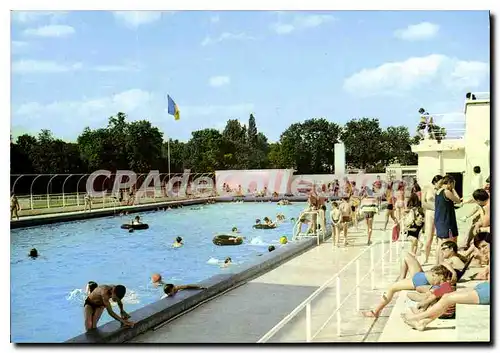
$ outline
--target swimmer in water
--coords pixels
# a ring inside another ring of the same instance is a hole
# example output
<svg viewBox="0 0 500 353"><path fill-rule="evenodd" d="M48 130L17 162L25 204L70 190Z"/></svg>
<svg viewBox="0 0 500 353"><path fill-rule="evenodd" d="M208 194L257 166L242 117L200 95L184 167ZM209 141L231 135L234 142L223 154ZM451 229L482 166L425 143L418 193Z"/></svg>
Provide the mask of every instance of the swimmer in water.
<svg viewBox="0 0 500 353"><path fill-rule="evenodd" d="M87 297L84 304L84 322L86 331L97 328L97 324L105 308L109 315L116 320L121 322L125 327L133 327L135 322L128 321L130 315L124 311L123 305L121 301L124 297L126 292L125 286L121 285L101 285L94 289ZM120 310L120 316L113 311L110 301L111 300L117 303Z"/></svg>
<svg viewBox="0 0 500 353"><path fill-rule="evenodd" d="M271 221L268 217L266 217L265 216L264 221L267 226L273 227L277 225Z"/></svg>
<svg viewBox="0 0 500 353"><path fill-rule="evenodd" d="M165 284L163 288L165 295L161 298L171 297L175 295L178 292L182 290L203 290L207 289L206 287L195 285L184 285L176 286L172 284Z"/></svg>
<svg viewBox="0 0 500 353"><path fill-rule="evenodd" d="M157 287L159 286L163 286L165 284L162 280L162 276L160 274L156 273L151 276L151 281L153 285L153 286Z"/></svg>
<svg viewBox="0 0 500 353"><path fill-rule="evenodd" d="M268 252L271 252L275 250L275 246L271 245L268 247ZM259 254L256 256L261 256L264 254Z"/></svg>
<svg viewBox="0 0 500 353"><path fill-rule="evenodd" d="M260 219L256 219L255 224L258 225L256 224L261 224L261 220Z"/></svg>
<svg viewBox="0 0 500 353"><path fill-rule="evenodd" d="M138 225L142 224L141 219L140 221L140 216L136 216L132 221L133 226L134 225Z"/></svg>
<svg viewBox="0 0 500 353"><path fill-rule="evenodd" d="M38 253L37 249L36 248L32 248L29 253L28 256L33 259L37 258L39 256Z"/></svg>
<svg viewBox="0 0 500 353"><path fill-rule="evenodd" d="M232 233L239 233L238 228L237 227L233 227L232 229Z"/></svg>
<svg viewBox="0 0 500 353"><path fill-rule="evenodd" d="M172 246L172 247L177 248L181 247L185 244L183 244L183 240L181 236L177 237L175 241Z"/></svg>
<svg viewBox="0 0 500 353"><path fill-rule="evenodd" d="M227 257L224 261L224 262L221 267L225 268L231 265L232 264L232 260L231 257Z"/></svg>

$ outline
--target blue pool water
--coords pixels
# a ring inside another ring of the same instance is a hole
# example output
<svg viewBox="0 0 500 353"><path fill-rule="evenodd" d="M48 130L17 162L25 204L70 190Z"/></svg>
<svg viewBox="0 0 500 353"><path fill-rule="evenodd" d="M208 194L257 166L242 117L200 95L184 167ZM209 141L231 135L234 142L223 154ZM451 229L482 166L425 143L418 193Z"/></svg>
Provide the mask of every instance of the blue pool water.
<svg viewBox="0 0 500 353"><path fill-rule="evenodd" d="M161 289L149 285L151 273L161 273L165 280L177 284L194 283L220 273L233 271L240 264L256 260L256 255L267 252L267 245L276 244L281 235L291 236L293 225L289 219L298 215L304 204L299 202L289 206L279 206L275 203L222 203L202 206L200 210L192 210L193 206L164 211L142 213L143 222L149 223L150 229L131 233L120 228L120 224L129 222L132 216L117 216L11 230L11 341L17 343L62 342L83 332L83 306L85 286L90 279L100 284L123 284L128 288L124 302L126 311L130 312L160 299L162 295ZM212 244L213 235L220 232L230 232L235 225L247 239L243 245L220 247ZM285 214L287 220L274 230L256 230L252 228L256 218L263 219L266 215L273 219L278 212ZM215 260L224 260L229 255L235 264L228 268L221 268ZM185 245L175 250L171 245L176 236L183 236ZM32 247L37 248L41 257L33 261L26 256ZM105 312L101 318L100 325L113 319Z"/></svg>

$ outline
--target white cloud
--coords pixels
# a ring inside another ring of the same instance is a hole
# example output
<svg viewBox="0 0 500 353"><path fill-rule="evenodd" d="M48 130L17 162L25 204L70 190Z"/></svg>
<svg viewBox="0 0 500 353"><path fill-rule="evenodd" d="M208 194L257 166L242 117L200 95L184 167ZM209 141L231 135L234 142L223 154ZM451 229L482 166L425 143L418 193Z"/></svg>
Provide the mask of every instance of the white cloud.
<svg viewBox="0 0 500 353"><path fill-rule="evenodd" d="M47 37L67 37L72 35L76 32L73 27L66 25L49 25L36 28L29 28L24 31L25 34L30 36Z"/></svg>
<svg viewBox="0 0 500 353"><path fill-rule="evenodd" d="M336 19L330 15L322 15L317 14L313 15L296 15L292 21L288 22L282 22L282 21L271 24L271 29L275 31L278 34L288 34L293 32L297 30L303 30L308 28L312 28L320 26L326 23L334 21Z"/></svg>
<svg viewBox="0 0 500 353"><path fill-rule="evenodd" d="M215 15L211 17L210 20L211 23L217 23L221 20L220 19L219 15Z"/></svg>
<svg viewBox="0 0 500 353"><path fill-rule="evenodd" d="M220 87L226 85L228 85L230 82L230 77L228 76L213 76L215 77L211 77L209 81L210 86L215 87Z"/></svg>
<svg viewBox="0 0 500 353"><path fill-rule="evenodd" d="M11 11L11 17L13 21L18 23L25 24L35 22L49 20L51 23L67 15L67 11Z"/></svg>
<svg viewBox="0 0 500 353"><path fill-rule="evenodd" d="M52 61L26 60L20 60L12 63L11 70L13 73L22 74L45 73L59 73L73 71L82 69L83 65L80 63L66 64L62 64Z"/></svg>
<svg viewBox="0 0 500 353"><path fill-rule="evenodd" d="M201 45L203 46L212 45L223 41L230 40L254 40L255 38L244 33L236 33L224 32L218 37L212 38L208 36L202 41Z"/></svg>
<svg viewBox="0 0 500 353"><path fill-rule="evenodd" d="M12 127L29 127L29 132L36 133L44 128L49 129L58 137L68 140L74 140L82 131L84 127L99 128L106 126L109 117L121 111L127 114L130 121L141 119L146 119L150 121L162 131L169 131L172 138L189 139L193 130L208 128L217 128L224 125L229 118L240 118L247 119L250 113L254 111L254 105L249 103L222 105L189 105L184 102L178 102L180 107L182 124L180 124L167 115L167 102L164 94L150 92L139 89L131 89L126 91L107 96L99 96L77 100L45 102L27 102L23 104L12 106Z"/></svg>
<svg viewBox="0 0 500 353"><path fill-rule="evenodd" d="M18 116L46 117L55 116L62 119L62 122L67 121L76 120L81 117L84 123L91 121L97 118L101 120L115 114L119 111L127 112L132 112L138 108L148 104L152 98L151 93L137 89L132 89L107 97L96 98L78 101L58 101L47 104L41 104L37 102L31 102L20 105L14 110L14 114Z"/></svg>
<svg viewBox="0 0 500 353"><path fill-rule="evenodd" d="M132 28L136 28L140 26L140 25L153 23L161 19L162 15L162 11L114 11L113 14L115 18L119 21Z"/></svg>
<svg viewBox="0 0 500 353"><path fill-rule="evenodd" d="M439 25L428 22L422 22L422 23L411 25L404 29L399 29L394 32L395 36L403 40L414 41L421 40L430 39L434 37L438 34L439 29Z"/></svg>
<svg viewBox="0 0 500 353"><path fill-rule="evenodd" d="M29 127L31 133L36 133L42 129L49 129L58 137L67 140L75 140L85 127L98 128L105 127L109 117L120 111L126 113L131 121L141 119L147 119L153 121L155 116L151 107L155 96L149 92L143 91L139 89L133 89L108 96L87 99L66 101L56 101L49 103L30 102L13 107L12 112L12 126L24 126ZM162 111L158 109L155 111Z"/></svg>
<svg viewBox="0 0 500 353"><path fill-rule="evenodd" d="M448 57L444 55L434 54L424 57L412 57L404 61L398 62L391 62L383 64L375 68L364 69L356 73L345 79L343 87L347 92L358 95L395 94L411 90L426 84L432 84L432 86L441 85L457 90L473 89L488 81L489 73L489 64L483 62L473 61L462 61L458 59Z"/></svg>

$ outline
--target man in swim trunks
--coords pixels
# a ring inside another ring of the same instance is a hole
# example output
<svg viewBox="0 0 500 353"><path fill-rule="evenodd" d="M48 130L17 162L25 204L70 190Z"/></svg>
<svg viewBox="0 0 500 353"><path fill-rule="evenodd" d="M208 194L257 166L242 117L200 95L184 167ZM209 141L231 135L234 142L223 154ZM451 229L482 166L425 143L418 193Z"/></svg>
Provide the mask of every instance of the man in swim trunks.
<svg viewBox="0 0 500 353"><path fill-rule="evenodd" d="M124 311L123 305L121 301L125 295L127 289L122 285L101 285L94 289L87 297L84 304L84 311L85 329L88 330L97 328L97 324L105 308L109 315L116 320L121 322L125 327L133 327L134 323L128 320L131 316ZM117 303L120 310L120 317L113 310L110 301L111 300Z"/></svg>
<svg viewBox="0 0 500 353"><path fill-rule="evenodd" d="M15 194L13 192L11 195L10 203L10 207L11 219L15 217L18 221L19 220L18 211L20 210L20 206L17 198Z"/></svg>
<svg viewBox="0 0 500 353"><path fill-rule="evenodd" d="M348 246L347 237L348 225L351 221L352 212L352 208L350 203L349 201L349 197L345 196L344 196L339 208L341 215L341 223L343 228L344 240L344 246Z"/></svg>

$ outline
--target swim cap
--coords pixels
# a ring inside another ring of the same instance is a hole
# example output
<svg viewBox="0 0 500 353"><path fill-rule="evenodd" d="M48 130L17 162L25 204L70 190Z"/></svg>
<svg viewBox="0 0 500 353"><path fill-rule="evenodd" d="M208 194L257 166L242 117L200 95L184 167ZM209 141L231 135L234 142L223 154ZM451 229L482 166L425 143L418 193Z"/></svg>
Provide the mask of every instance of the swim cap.
<svg viewBox="0 0 500 353"><path fill-rule="evenodd" d="M156 273L151 276L151 279L153 283L157 283L161 281L162 278L160 274Z"/></svg>
<svg viewBox="0 0 500 353"><path fill-rule="evenodd" d="M286 236L281 236L279 240L280 244L287 244L288 240Z"/></svg>

